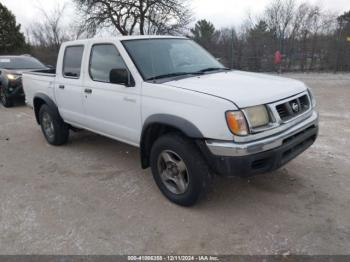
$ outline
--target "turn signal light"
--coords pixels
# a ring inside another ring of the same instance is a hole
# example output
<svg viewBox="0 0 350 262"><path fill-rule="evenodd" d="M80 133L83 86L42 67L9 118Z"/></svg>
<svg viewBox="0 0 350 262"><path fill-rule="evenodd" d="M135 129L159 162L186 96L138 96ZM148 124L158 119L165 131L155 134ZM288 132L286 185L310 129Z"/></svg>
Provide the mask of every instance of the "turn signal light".
<svg viewBox="0 0 350 262"><path fill-rule="evenodd" d="M248 135L248 127L247 122L244 115L241 111L231 111L226 113L226 120L229 128L231 132L235 135L241 136L245 136Z"/></svg>

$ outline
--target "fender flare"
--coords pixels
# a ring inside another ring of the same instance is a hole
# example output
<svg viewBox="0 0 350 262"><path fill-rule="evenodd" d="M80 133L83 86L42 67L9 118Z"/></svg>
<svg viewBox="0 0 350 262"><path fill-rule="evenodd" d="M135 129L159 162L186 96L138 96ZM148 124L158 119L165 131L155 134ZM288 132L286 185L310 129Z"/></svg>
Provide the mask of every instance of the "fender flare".
<svg viewBox="0 0 350 262"><path fill-rule="evenodd" d="M183 118L177 116L165 114L156 114L148 117L144 123L141 136L140 148L141 162L142 168L146 169L149 165L150 152L152 145L155 140L151 135L152 131L149 132L150 127L157 125L167 126L176 129L180 131L188 137L194 139L203 139L204 137L202 133L194 124L187 120Z"/></svg>
<svg viewBox="0 0 350 262"><path fill-rule="evenodd" d="M192 123L189 121L183 118L177 116L165 114L158 114L148 117L144 123L142 132L142 136L141 139L144 135L144 132L153 124L161 124L169 126L178 129L182 132L187 136L191 138L199 138L197 139L204 138L204 137L200 130Z"/></svg>
<svg viewBox="0 0 350 262"><path fill-rule="evenodd" d="M34 110L37 123L40 124L39 117L39 113L38 102L36 101L43 101L43 103L39 103L40 107L42 104L46 104L47 105L54 110L56 114L60 117L59 111L57 106L53 100L47 95L42 93L39 93L34 96L33 103Z"/></svg>

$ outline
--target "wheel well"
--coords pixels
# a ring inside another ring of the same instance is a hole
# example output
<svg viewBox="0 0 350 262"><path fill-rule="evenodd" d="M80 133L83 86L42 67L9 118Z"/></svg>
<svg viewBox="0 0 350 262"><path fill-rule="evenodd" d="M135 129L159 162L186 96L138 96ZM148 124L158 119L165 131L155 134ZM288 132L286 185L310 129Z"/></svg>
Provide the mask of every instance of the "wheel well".
<svg viewBox="0 0 350 262"><path fill-rule="evenodd" d="M34 110L37 123L40 124L39 115L40 110L42 106L43 105L47 103L42 99L40 98L35 98L34 101Z"/></svg>
<svg viewBox="0 0 350 262"><path fill-rule="evenodd" d="M141 140L140 152L141 154L141 160L142 168L147 169L150 165L150 155L152 147L155 141L160 137L166 134L173 133L178 133L184 136L186 136L181 130L175 127L169 125L157 123L148 126L143 132Z"/></svg>

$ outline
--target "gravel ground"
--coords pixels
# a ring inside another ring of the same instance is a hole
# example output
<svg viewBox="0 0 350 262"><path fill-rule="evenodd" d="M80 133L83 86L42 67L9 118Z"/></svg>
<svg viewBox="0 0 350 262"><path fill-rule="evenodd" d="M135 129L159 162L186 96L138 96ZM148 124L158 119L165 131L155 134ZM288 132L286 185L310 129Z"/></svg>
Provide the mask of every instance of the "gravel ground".
<svg viewBox="0 0 350 262"><path fill-rule="evenodd" d="M350 74L337 75L329 74L295 74L286 76L305 81L314 90L321 116L320 136L316 144L304 154L279 171L249 179L238 179L217 178L212 191L205 200L193 208L181 208L170 203L161 194L154 183L149 170L144 171L140 168L138 150L127 145L87 132L73 134L67 146L57 148L47 145L30 109L22 105L8 110L0 107L0 254L209 254L350 254Z"/></svg>

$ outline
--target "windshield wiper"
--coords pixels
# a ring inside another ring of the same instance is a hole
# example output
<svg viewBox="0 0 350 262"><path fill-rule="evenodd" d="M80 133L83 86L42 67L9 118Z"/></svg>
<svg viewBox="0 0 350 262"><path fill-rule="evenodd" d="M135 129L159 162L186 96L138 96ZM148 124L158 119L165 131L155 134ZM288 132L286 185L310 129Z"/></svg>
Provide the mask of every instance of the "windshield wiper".
<svg viewBox="0 0 350 262"><path fill-rule="evenodd" d="M232 70L230 68L222 67L210 67L212 68L208 68L198 71L198 73L202 73L214 71L225 70L223 71L228 71Z"/></svg>
<svg viewBox="0 0 350 262"><path fill-rule="evenodd" d="M176 72L178 73L173 73L161 75L156 76L148 78L147 81L151 80L155 80L159 79L175 77L179 76L192 75L199 75L204 73L200 72Z"/></svg>
<svg viewBox="0 0 350 262"><path fill-rule="evenodd" d="M207 72L214 71L224 70L227 71L232 70L228 68L216 67L218 68L212 67L212 68L208 68L201 70L197 72L178 72L174 73L166 74L161 75L148 78L147 81L153 80L157 80L159 79L175 77L179 76L192 75L202 75Z"/></svg>

